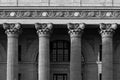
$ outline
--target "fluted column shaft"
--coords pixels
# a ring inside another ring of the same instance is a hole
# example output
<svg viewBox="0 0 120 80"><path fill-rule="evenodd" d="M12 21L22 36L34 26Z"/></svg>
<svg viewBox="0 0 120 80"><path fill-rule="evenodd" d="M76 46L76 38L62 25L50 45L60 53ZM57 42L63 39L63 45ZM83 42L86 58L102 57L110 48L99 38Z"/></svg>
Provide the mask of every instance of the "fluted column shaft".
<svg viewBox="0 0 120 80"><path fill-rule="evenodd" d="M5 32L7 35L7 80L18 80L18 37L21 29L20 28L20 24L16 23L18 24L9 24L5 23L4 25L3 23L3 26L6 31Z"/></svg>
<svg viewBox="0 0 120 80"><path fill-rule="evenodd" d="M74 24L70 23L69 25L68 23L68 27L71 41L71 50L70 65L70 80L81 80L82 79L81 76L81 37L83 30L85 26L83 23L77 24L78 23Z"/></svg>
<svg viewBox="0 0 120 80"><path fill-rule="evenodd" d="M52 24L41 24L37 23L36 25L35 23L35 29L36 27L39 38L39 52L38 67L38 80L50 80L50 76L49 78L50 72L50 61L49 57L50 59L49 52L49 39L50 31L52 28Z"/></svg>
<svg viewBox="0 0 120 80"><path fill-rule="evenodd" d="M101 33L100 31L102 38L102 80L113 80L113 39L112 41L113 37L113 34L115 30L117 27L117 25L115 24L100 24Z"/></svg>

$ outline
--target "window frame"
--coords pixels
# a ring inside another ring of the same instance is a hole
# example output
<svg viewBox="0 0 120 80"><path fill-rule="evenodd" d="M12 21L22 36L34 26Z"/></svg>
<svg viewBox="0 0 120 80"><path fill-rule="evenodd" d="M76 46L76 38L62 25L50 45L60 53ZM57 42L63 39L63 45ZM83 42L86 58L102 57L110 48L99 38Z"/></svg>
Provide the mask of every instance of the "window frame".
<svg viewBox="0 0 120 80"><path fill-rule="evenodd" d="M51 62L70 62L70 42L66 40L55 40L50 42L50 60ZM62 43L62 47L60 47L58 46L59 43ZM62 54L60 54L58 50L61 50L62 51ZM68 51L67 55L65 55L65 51ZM53 51L55 51L54 55L55 54L55 56L53 55ZM53 60L53 56L55 57L55 60ZM60 55L62 56L62 61ZM53 46L56 45L56 47ZM65 45L67 45L65 46ZM65 57L65 56L67 56ZM67 58L68 58L68 59ZM59 59L60 59L60 60ZM67 59L67 60L66 60Z"/></svg>
<svg viewBox="0 0 120 80"><path fill-rule="evenodd" d="M67 80L68 78L68 74L66 73L54 73L53 76L53 80L59 80L58 77L61 76L62 76L62 78L63 80ZM66 78L65 79L65 77L66 77Z"/></svg>

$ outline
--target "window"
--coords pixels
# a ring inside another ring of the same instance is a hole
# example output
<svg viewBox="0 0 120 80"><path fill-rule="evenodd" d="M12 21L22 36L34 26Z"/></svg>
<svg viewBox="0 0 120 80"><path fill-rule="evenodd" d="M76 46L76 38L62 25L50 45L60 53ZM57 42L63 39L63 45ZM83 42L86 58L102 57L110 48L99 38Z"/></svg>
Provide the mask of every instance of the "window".
<svg viewBox="0 0 120 80"><path fill-rule="evenodd" d="M21 45L19 45L18 48L18 61L21 61Z"/></svg>
<svg viewBox="0 0 120 80"><path fill-rule="evenodd" d="M18 80L21 80L21 73L19 73L18 76Z"/></svg>
<svg viewBox="0 0 120 80"><path fill-rule="evenodd" d="M102 44L101 46L100 44L99 49L100 54L99 55L100 61L102 61Z"/></svg>
<svg viewBox="0 0 120 80"><path fill-rule="evenodd" d="M53 80L67 80L67 74L53 74Z"/></svg>
<svg viewBox="0 0 120 80"><path fill-rule="evenodd" d="M100 72L99 76L99 80L102 80L102 74Z"/></svg>
<svg viewBox="0 0 120 80"><path fill-rule="evenodd" d="M55 62L69 62L70 60L70 43L68 41L62 40L59 40L51 42L50 51L50 61Z"/></svg>

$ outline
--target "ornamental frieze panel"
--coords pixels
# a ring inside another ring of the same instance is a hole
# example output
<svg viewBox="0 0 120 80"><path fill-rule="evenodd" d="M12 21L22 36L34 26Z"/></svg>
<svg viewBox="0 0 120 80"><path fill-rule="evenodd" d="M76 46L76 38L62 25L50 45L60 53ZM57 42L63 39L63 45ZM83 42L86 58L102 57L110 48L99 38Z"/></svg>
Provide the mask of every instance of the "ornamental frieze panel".
<svg viewBox="0 0 120 80"><path fill-rule="evenodd" d="M49 18L47 19L51 18L50 19L54 18L52 19L56 18L54 19L58 18L61 19L68 18L75 19L73 18L78 19L76 18L81 19L119 19L120 17L120 10L118 9L111 9L113 10L108 9L104 10L105 9L91 9L93 10L89 9L91 10L87 9L59 9L61 10L54 9L50 9L46 10L45 8L45 10L41 9L36 9L36 10L34 9L30 10L30 9L28 10L24 9L26 10L22 9L24 10L20 9L21 10L15 9L11 10L7 9L8 10L3 9L5 10L0 10L0 17L1 19L8 18L16 18L20 19L24 18L22 19L28 18L37 19L41 18L39 19Z"/></svg>

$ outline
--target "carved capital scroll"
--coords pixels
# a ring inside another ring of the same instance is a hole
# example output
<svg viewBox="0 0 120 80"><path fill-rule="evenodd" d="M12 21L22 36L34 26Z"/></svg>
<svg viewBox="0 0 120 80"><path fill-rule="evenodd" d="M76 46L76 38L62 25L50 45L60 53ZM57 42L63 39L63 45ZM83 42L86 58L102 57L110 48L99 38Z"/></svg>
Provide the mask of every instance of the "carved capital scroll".
<svg viewBox="0 0 120 80"><path fill-rule="evenodd" d="M100 26L100 33L102 37L112 37L113 35L113 34L117 28L117 24L115 23L111 24L107 24L101 23Z"/></svg>
<svg viewBox="0 0 120 80"><path fill-rule="evenodd" d="M5 28L5 32L9 37L9 35L13 36L11 35L19 35L21 31L21 27L20 23L4 23L3 26L4 30Z"/></svg>
<svg viewBox="0 0 120 80"><path fill-rule="evenodd" d="M35 27L39 36L44 36L42 35L46 36L44 35L49 35L53 26L52 23L37 23L36 22Z"/></svg>
<svg viewBox="0 0 120 80"><path fill-rule="evenodd" d="M68 26L70 36L72 37L76 36L77 37L81 36L82 33L84 28L85 28L85 24L83 23L69 23L68 25L67 23L67 28Z"/></svg>

